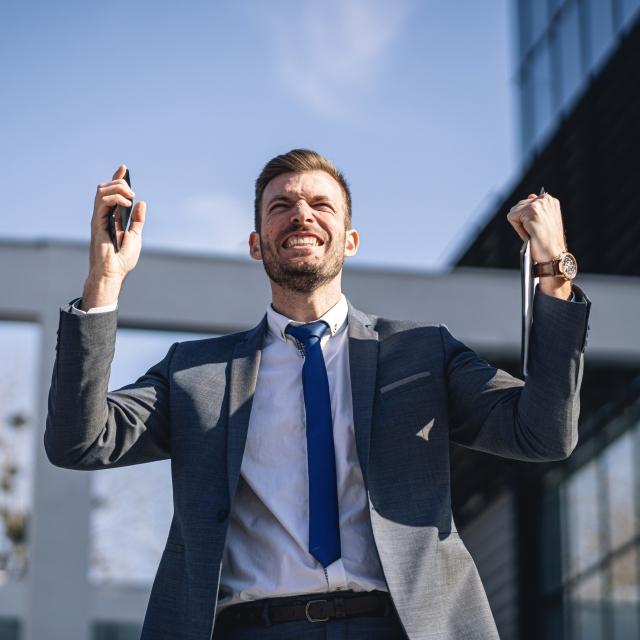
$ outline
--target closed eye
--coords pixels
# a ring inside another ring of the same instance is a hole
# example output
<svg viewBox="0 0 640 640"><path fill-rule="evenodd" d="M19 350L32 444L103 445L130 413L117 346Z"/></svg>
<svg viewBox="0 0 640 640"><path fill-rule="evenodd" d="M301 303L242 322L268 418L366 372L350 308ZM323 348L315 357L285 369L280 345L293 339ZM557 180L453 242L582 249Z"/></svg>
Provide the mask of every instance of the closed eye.
<svg viewBox="0 0 640 640"><path fill-rule="evenodd" d="M270 207L268 212L271 213L280 210L286 210L288 207L288 205L284 203L276 203Z"/></svg>
<svg viewBox="0 0 640 640"><path fill-rule="evenodd" d="M332 213L334 212L334 208L330 204L325 202L320 202L322 203L317 203L313 205L314 208L318 210L326 211Z"/></svg>

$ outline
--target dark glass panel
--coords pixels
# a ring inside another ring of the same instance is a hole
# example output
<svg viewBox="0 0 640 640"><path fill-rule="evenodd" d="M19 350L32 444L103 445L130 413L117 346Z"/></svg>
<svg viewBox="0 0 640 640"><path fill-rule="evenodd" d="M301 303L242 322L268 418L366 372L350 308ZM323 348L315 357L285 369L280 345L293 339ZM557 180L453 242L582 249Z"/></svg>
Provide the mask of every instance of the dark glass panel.
<svg viewBox="0 0 640 640"><path fill-rule="evenodd" d="M570 599L571 633L572 640L604 640L603 627L603 610L602 603L604 579L601 573L597 572L577 582L571 590Z"/></svg>
<svg viewBox="0 0 640 640"><path fill-rule="evenodd" d="M630 26L639 18L640 0L618 0L620 8L622 27L628 27Z"/></svg>
<svg viewBox="0 0 640 640"><path fill-rule="evenodd" d="M139 640L142 628L139 625L123 623L96 623L93 628L92 640Z"/></svg>
<svg viewBox="0 0 640 640"><path fill-rule="evenodd" d="M17 619L5 618L0 618L0 640L20 640L21 635L20 630L20 624Z"/></svg>
<svg viewBox="0 0 640 640"><path fill-rule="evenodd" d="M632 432L628 432L608 446L603 455L607 480L608 506L608 534L611 550L615 550L630 539L637 533L636 528L634 497L634 445Z"/></svg>
<svg viewBox="0 0 640 640"><path fill-rule="evenodd" d="M573 576L583 572L596 563L604 553L601 547L601 521L599 505L599 480L596 462L592 461L567 480L565 495L565 520L566 528L563 545L568 562L568 575Z"/></svg>
<svg viewBox="0 0 640 640"><path fill-rule="evenodd" d="M552 90L550 60L548 40L544 39L535 50L532 63L533 81L534 129L534 136L537 142L544 135L552 121Z"/></svg>
<svg viewBox="0 0 640 640"><path fill-rule="evenodd" d="M587 0L585 8L587 18L589 50L589 68L593 69L599 65L614 42L613 11L612 1L608 0Z"/></svg>
<svg viewBox="0 0 640 640"><path fill-rule="evenodd" d="M556 45L559 49L560 67L561 65L560 103L563 108L567 106L575 96L583 78L581 46L578 10L577 4L574 0L568 3L559 14Z"/></svg>
<svg viewBox="0 0 640 640"><path fill-rule="evenodd" d="M640 627L638 617L640 598L640 588L638 578L638 565L637 548L632 548L623 554L615 557L611 564L610 577L610 591L608 599L612 621L613 640L626 640L640 637Z"/></svg>

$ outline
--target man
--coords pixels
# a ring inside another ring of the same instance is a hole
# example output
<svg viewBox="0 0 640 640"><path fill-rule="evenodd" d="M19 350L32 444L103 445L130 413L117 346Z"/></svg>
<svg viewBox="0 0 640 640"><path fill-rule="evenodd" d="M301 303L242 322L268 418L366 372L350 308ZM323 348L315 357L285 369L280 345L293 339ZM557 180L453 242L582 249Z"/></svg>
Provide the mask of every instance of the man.
<svg viewBox="0 0 640 640"><path fill-rule="evenodd" d="M111 207L131 203L122 165L110 182L98 186L93 217L89 273L81 300L62 308L45 443L50 461L65 468L98 469L172 458L174 516L145 617L142 639L205 640L223 638L396 638L452 640L497 638L497 633L476 568L458 536L450 511L448 441L526 461L566 458L576 444L583 357L590 303L579 289L560 276L543 277L537 291L527 384L487 364L450 334L445 326L392 321L364 314L348 304L341 291L342 260L357 253L359 237L351 225L351 195L343 175L315 151L293 150L269 161L256 182L255 229L248 238L251 257L262 261L271 284L272 302L261 322L252 331L173 345L165 358L135 383L109 394L106 390L116 331L116 303L124 279L138 261L146 204L135 205L130 231L117 230L123 249L115 254L105 227ZM533 261L553 264L566 249L559 202L548 195L521 200L507 217L521 237L530 237Z"/></svg>

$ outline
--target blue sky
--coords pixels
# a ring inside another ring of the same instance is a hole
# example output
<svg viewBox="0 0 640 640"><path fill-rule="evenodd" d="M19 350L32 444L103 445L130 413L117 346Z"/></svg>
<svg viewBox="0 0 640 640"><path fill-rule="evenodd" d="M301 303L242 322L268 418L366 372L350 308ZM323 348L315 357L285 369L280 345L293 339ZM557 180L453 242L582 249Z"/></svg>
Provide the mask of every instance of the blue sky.
<svg viewBox="0 0 640 640"><path fill-rule="evenodd" d="M59 1L4 0L0 9L0 66L2 74L0 184L4 198L0 237L87 239L96 183L109 179L120 161L129 165L137 198L149 202L144 246L246 256L246 238L252 225L252 183L266 160L293 147L312 147L328 156L347 174L354 195L354 223L363 239L357 263L425 269L443 269L454 245L473 232L473 223L517 170L516 129L512 75L512 18L508 0L440 2L425 0L244 0L219 2Z"/></svg>
<svg viewBox="0 0 640 640"><path fill-rule="evenodd" d="M512 38L508 0L439 2L428 0L257 0L172 2L3 0L0 4L0 182L4 210L0 220L0 237L70 239L88 243L91 209L97 183L109 179L120 161L129 164L137 197L149 203L144 246L246 256L246 238L252 226L252 185L263 164L274 155L300 145L317 149L336 162L350 179L354 198L354 221L363 241L355 264L394 266L415 269L442 269L455 243L473 233L474 222L518 169L512 83ZM93 513L92 577L149 581L156 567L171 510L168 466L160 463L94 475L94 497L136 487L129 501L111 502ZM129 382L164 354L176 335L119 336L111 387ZM119 529L125 520L132 531L128 551L114 550L103 533ZM20 347L21 358L36 370L38 337L29 326L30 352ZM0 352L10 354L10 344L25 344L11 332L1 345ZM18 378L31 394L32 370ZM150 504L148 496L164 486L163 499ZM29 496L27 472L17 498ZM14 389L0 376L0 395ZM28 447L17 440L13 448L29 456ZM32 398L18 396L20 406L33 406ZM77 274L80 293L85 274Z"/></svg>

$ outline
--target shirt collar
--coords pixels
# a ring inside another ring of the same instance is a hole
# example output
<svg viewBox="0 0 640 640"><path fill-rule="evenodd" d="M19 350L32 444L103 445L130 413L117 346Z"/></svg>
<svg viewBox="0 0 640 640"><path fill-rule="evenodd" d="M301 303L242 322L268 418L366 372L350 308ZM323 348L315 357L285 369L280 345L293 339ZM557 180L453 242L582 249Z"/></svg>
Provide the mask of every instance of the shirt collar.
<svg viewBox="0 0 640 640"><path fill-rule="evenodd" d="M348 312L348 304L345 296L343 293L337 303L318 319L328 323L332 337L346 324ZM267 320L268 330L270 334L283 340L287 341L288 336L285 334L285 330L290 323L297 325L304 323L294 321L281 314L274 310L271 304L267 307Z"/></svg>

